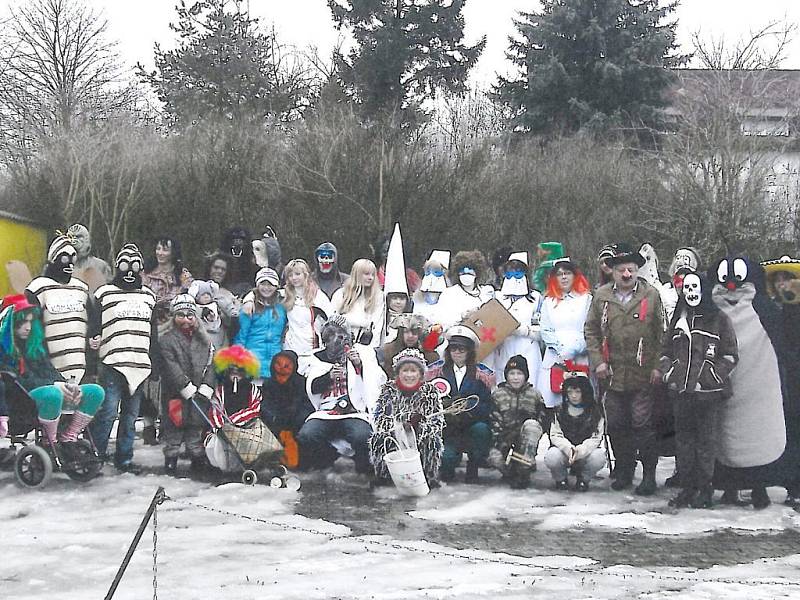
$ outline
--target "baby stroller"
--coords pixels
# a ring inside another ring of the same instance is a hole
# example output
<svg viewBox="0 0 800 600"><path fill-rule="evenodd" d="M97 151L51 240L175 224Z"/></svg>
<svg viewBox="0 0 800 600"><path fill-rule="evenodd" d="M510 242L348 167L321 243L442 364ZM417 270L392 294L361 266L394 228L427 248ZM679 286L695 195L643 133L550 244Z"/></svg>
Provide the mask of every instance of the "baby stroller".
<svg viewBox="0 0 800 600"><path fill-rule="evenodd" d="M34 489L44 487L52 476L53 472L62 471L71 479L80 482L87 482L96 477L103 467L103 462L98 454L87 428L76 442L71 443L69 452L65 452L58 443L52 448L43 436L38 420L37 408L34 401L10 373L1 372L2 380L5 385L7 402L9 407L9 435L15 456L13 467L16 479L21 486ZM34 438L32 444L28 439L28 435L34 431ZM66 426L66 420L62 419L61 426ZM65 411L61 414L69 415L70 411ZM20 451L15 450L17 445L21 446Z"/></svg>
<svg viewBox="0 0 800 600"><path fill-rule="evenodd" d="M260 481L267 481L270 487L299 490L301 485L300 479L291 474L280 461L283 454L283 446L260 418L256 418L244 425L235 425L225 416L226 421L221 428L217 429L214 436L209 436L206 441L206 451L217 457L213 462L224 466L223 472L241 474L241 483L252 486ZM193 398L191 403L213 430L213 425L205 412Z"/></svg>

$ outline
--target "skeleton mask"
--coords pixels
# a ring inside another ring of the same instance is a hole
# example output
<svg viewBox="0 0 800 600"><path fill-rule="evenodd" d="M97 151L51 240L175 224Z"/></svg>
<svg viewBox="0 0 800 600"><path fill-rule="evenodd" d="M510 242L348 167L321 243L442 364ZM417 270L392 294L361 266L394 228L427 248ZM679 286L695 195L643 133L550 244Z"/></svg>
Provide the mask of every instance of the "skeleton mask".
<svg viewBox="0 0 800 600"><path fill-rule="evenodd" d="M317 259L320 272L326 274L331 273L335 266L336 262L336 258L335 253L331 250L322 250L317 253Z"/></svg>
<svg viewBox="0 0 800 600"><path fill-rule="evenodd" d="M695 273L689 273L684 277L682 290L686 302L689 307L695 308L700 304L702 297L702 285L700 277Z"/></svg>

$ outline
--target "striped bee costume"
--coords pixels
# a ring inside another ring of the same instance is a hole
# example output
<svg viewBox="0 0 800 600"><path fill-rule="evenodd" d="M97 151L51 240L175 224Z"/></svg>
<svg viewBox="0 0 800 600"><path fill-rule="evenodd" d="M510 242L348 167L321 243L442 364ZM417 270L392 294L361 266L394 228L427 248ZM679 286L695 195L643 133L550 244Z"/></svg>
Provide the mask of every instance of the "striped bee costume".
<svg viewBox="0 0 800 600"><path fill-rule="evenodd" d="M41 308L45 337L45 341L51 362L66 380L74 379L77 384L82 380L86 369L86 339L87 335L89 294L87 285L82 281L71 276L73 263L77 254L69 238L59 234L50 245L47 256L48 263L44 276L34 278L26 289L29 299Z"/></svg>

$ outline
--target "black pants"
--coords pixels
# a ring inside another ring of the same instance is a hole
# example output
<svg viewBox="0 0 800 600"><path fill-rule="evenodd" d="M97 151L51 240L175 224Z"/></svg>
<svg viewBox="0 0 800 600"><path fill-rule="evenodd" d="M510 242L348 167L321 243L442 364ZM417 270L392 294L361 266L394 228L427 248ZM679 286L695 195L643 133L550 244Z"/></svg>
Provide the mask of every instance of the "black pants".
<svg viewBox="0 0 800 600"><path fill-rule="evenodd" d="M643 389L631 391L620 391L608 390L605 395L605 408L608 432L616 460L616 466L619 470L617 475L631 479L635 470L637 451L644 468L655 468L658 460L657 436L653 423L653 398L649 386Z"/></svg>
<svg viewBox="0 0 800 600"><path fill-rule="evenodd" d="M720 400L714 395L684 393L674 396L674 405L676 432L676 460L682 487L702 488L711 484L716 457L716 420Z"/></svg>

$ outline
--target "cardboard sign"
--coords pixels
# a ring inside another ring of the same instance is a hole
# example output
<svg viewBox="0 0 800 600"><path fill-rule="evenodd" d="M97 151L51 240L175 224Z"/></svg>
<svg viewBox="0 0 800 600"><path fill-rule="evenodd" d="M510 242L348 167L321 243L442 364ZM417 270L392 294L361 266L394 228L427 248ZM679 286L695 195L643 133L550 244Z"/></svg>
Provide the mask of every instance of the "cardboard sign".
<svg viewBox="0 0 800 600"><path fill-rule="evenodd" d="M485 303L461 323L473 330L479 338L480 343L477 349L477 361L480 362L492 352L518 327L519 323L507 309L496 299L492 299Z"/></svg>

